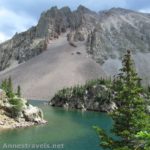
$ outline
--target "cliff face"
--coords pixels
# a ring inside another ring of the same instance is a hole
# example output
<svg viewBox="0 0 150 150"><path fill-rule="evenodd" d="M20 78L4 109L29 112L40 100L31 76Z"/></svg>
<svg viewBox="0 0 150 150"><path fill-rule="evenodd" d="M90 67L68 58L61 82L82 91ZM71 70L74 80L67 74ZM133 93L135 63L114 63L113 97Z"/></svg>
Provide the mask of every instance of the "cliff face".
<svg viewBox="0 0 150 150"><path fill-rule="evenodd" d="M1 44L0 45L0 70L3 70L8 67L15 63L16 64L18 64L26 61L32 58L33 57L38 55L47 49L47 43L51 40L58 38L60 34L65 32L68 30L70 30L72 34L74 31L78 30L79 27L85 24L86 24L84 17L85 12L86 13L90 13L96 14L82 6L79 6L79 7L76 11L72 12L69 7L64 7L60 9L56 7L52 7L51 9L47 11L42 13L38 23L37 26L31 28L25 32L20 33L15 35L14 36L13 38ZM81 40L81 39L86 40L78 35L75 35L75 38Z"/></svg>
<svg viewBox="0 0 150 150"><path fill-rule="evenodd" d="M0 70L3 70L14 63L21 63L28 60L33 57L38 55L47 49L47 45L51 40L59 38L60 33L68 32L68 41L72 43L72 44L78 41L85 41L86 45L87 53L91 55L94 60L103 66L104 71L109 75L115 74L120 67L121 63L121 58L127 49L131 49L133 53L137 68L138 72L142 78L146 81L145 83L150 81L150 77L146 74L150 73L150 62L147 58L150 52L150 15L129 10L118 8L113 8L109 10L96 13L88 9L83 6L79 6L76 11L71 11L70 8L66 7L59 9L57 7L53 7L47 11L42 13L37 26L31 28L25 32L16 35L10 40L0 45ZM141 60L141 63L138 61Z"/></svg>
<svg viewBox="0 0 150 150"><path fill-rule="evenodd" d="M36 27L32 27L32 28L25 32L14 35L14 37L6 42L0 45L0 70L3 70L8 67L11 66L12 63L15 62L18 64L28 60L33 57L39 54L44 50L46 49L46 44L45 39L39 37L38 39L36 36Z"/></svg>
<svg viewBox="0 0 150 150"><path fill-rule="evenodd" d="M61 9L57 9L57 7L52 7L51 9L47 11L42 13L39 21L37 27L36 36L39 37L44 37L42 38L46 37L50 39L55 38L57 38L61 32L66 32L67 28L69 28L70 27L71 17L72 12L71 11L68 7L65 7Z"/></svg>
<svg viewBox="0 0 150 150"><path fill-rule="evenodd" d="M82 6L79 6L76 11L71 11L70 8L66 7L59 9L57 7L53 7L49 10L45 12L42 13L40 19L36 28L37 29L36 34L37 37L46 37L47 39L47 40L55 38L58 38L60 34L67 31L68 29L70 33L68 36L71 35L73 36L74 39L72 40L80 40L78 41L86 40L79 37L76 37L79 30L83 28L82 27L86 30L89 30L94 26L97 15L96 13ZM84 32L82 36L85 36L86 33ZM77 33L75 34L72 35L72 33Z"/></svg>
<svg viewBox="0 0 150 150"><path fill-rule="evenodd" d="M42 13L42 14L37 26L31 28L25 32L14 35L15 36L11 39L0 45L0 70L3 70L8 67L14 62L19 63L21 63L28 60L33 57L38 55L44 51L47 47L47 43L49 39L58 38L58 37L61 32L65 32L67 30L65 29L69 27L68 19L66 15L69 15L70 11L70 9L68 8L64 8L60 10L59 10L55 7L53 8L52 8L46 12Z"/></svg>
<svg viewBox="0 0 150 150"><path fill-rule="evenodd" d="M91 33L88 39L90 42L89 46L88 44L88 49L95 59L100 59L104 61L105 60L110 57L113 58L118 57L117 54L120 56L128 49L131 49L134 53L139 52L149 52L150 50L149 39L150 41L150 19L149 15L135 12L133 11L121 9L112 9L110 10L105 12L101 12L99 13L99 17L100 21L99 22L95 28Z"/></svg>

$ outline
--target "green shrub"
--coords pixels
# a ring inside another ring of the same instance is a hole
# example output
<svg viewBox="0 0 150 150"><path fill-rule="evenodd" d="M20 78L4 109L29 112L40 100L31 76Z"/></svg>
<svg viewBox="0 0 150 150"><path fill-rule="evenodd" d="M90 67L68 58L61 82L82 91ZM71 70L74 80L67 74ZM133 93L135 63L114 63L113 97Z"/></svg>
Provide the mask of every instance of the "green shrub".
<svg viewBox="0 0 150 150"><path fill-rule="evenodd" d="M22 105L22 100L20 98L16 97L12 98L9 100L9 101L12 106L11 113L12 111L12 117L18 117L18 116L22 109L23 103Z"/></svg>

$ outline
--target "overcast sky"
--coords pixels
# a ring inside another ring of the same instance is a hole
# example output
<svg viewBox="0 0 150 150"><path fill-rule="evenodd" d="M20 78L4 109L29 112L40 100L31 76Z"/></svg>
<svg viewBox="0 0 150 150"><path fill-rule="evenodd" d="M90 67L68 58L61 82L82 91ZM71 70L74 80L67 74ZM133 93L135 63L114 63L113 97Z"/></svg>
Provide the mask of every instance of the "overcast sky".
<svg viewBox="0 0 150 150"><path fill-rule="evenodd" d="M81 4L93 10L97 11L102 10L109 9L113 7L120 7L135 10L137 11L148 12L150 13L150 0L0 0L0 42L4 41L8 39L13 36L16 32L20 32L24 31L30 27L34 25L36 25L42 11L46 10L53 6L58 6L58 8L65 6L68 6L73 10L77 8L77 6Z"/></svg>

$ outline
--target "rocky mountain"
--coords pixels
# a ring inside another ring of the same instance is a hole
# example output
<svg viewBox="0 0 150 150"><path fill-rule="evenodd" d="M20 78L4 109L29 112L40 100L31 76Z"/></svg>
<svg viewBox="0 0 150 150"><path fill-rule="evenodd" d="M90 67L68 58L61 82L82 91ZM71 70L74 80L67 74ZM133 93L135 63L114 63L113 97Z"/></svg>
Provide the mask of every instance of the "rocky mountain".
<svg viewBox="0 0 150 150"><path fill-rule="evenodd" d="M59 9L57 7L53 7L49 10L45 12L42 13L38 23L37 26L31 28L25 32L21 33L16 33L13 38L1 44L0 45L0 53L1 51L0 58L0 70L3 70L13 64L16 64L24 62L30 59L35 56L39 55L41 53L45 50L46 50L48 42L53 39L58 38L60 34L66 32L69 28L71 31L80 27L82 23L82 18L83 14L81 13L87 13L91 12L91 11L81 6L76 10L78 11L73 12L67 7L66 7Z"/></svg>
<svg viewBox="0 0 150 150"><path fill-rule="evenodd" d="M129 49L132 51L133 56L137 70L143 81L146 85L150 83L150 75L149 77L150 69L150 63L149 59L150 53L150 43L149 45L150 37L150 14L141 13L130 10L119 8L113 8L106 11L101 11L98 13L93 13L89 11L85 13L81 13L83 14L82 23L75 31L70 33L73 37L71 38L75 41L79 41L86 40L86 47L87 51L97 63L102 64L103 68L107 75L112 75L116 74L121 66L121 59L124 53Z"/></svg>
<svg viewBox="0 0 150 150"><path fill-rule="evenodd" d="M150 64L149 60L150 52L150 43L149 45L150 37L150 15L123 9L119 8L113 8L108 11L100 12L99 13L99 17L100 21L88 37L88 40L87 45L88 51L92 56L98 63L103 64L103 69L108 73L106 74L114 75L120 67L121 63L120 64L120 59L127 49L130 49L132 52L137 70L139 74L142 78L144 82L142 83L147 84L150 80L149 76L150 70Z"/></svg>
<svg viewBox="0 0 150 150"><path fill-rule="evenodd" d="M120 8L113 8L109 10L97 12L94 12L83 6L79 6L74 12L67 7L60 8L54 7L42 13L37 26L31 28L25 32L14 35L14 37L4 43L0 44L0 70L6 69L6 71L1 73L1 79L7 76L11 75L16 84L21 83L26 92L24 93L29 93L29 87L31 82L36 82L35 75L42 80L33 91L31 94L38 90L42 85L42 88L48 88L48 83L44 80L48 80L47 76L49 75L49 81L55 81L58 76L52 76L58 71L60 75L64 73L63 69L60 69L61 64L67 64L71 70L66 70L67 76L65 82L62 84L61 76L59 76L60 81L59 83L64 86L81 83L81 80L73 79L73 74L81 79L81 72L74 67L83 67L82 72L85 68L86 73L82 74L82 79L87 80L94 77L94 78L98 77L98 73L101 73L100 76L106 75L109 76L113 75L117 72L121 65L121 57L129 48L132 52L139 75L144 79L143 84L150 84L150 63L149 59L150 53L150 14L142 13ZM28 62L18 66L13 69L7 71L7 69L5 68L28 61ZM92 75L90 66L96 66ZM88 63L86 62L79 64L78 63L76 63L88 59ZM96 63L94 63L91 59L95 60L99 64L100 64L98 68ZM86 79L85 74L90 74ZM55 62L54 58L60 58ZM74 82L69 83L69 79ZM59 85L55 89L60 89ZM98 69L102 71L96 71ZM26 80L26 82L22 81Z"/></svg>

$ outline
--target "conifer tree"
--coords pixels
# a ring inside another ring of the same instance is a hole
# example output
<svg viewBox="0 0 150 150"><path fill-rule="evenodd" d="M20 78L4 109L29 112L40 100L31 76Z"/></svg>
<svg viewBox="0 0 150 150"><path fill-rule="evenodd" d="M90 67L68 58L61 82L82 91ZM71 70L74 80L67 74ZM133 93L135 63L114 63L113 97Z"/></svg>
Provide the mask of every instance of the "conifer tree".
<svg viewBox="0 0 150 150"><path fill-rule="evenodd" d="M11 114L13 118L16 117L18 117L19 114L22 109L23 104L22 103L21 98L20 100L21 94L21 89L19 85L17 88L17 93L14 93L13 90L13 86L12 81L10 76L9 78L2 81L1 88L5 91L8 98L9 102L12 106L10 110ZM18 95L18 97L14 96L17 95Z"/></svg>
<svg viewBox="0 0 150 150"><path fill-rule="evenodd" d="M8 91L7 95L10 99L11 98L14 96L13 92L13 88L12 81L11 77L9 77L7 83L8 81L7 86L7 93Z"/></svg>
<svg viewBox="0 0 150 150"><path fill-rule="evenodd" d="M122 61L123 66L121 70L120 68L120 72L115 80L114 79L113 87L116 91L115 97L115 101L118 107L115 111L110 114L112 118L114 121L112 132L113 133L118 137L118 140L108 136L104 130L100 128L97 128L101 141L101 146L106 149L108 148L112 150L135 150L136 144L135 136L138 132L148 130L150 126L149 125L150 123L149 116L146 112L146 104L144 99L142 96L142 88L139 83L140 79L137 74L135 70L134 64L132 58L131 60L131 55L130 51L127 51L127 53L124 57ZM143 147L138 147L138 149L136 150L143 150Z"/></svg>
<svg viewBox="0 0 150 150"><path fill-rule="evenodd" d="M18 97L21 97L21 88L19 84L17 88L17 93Z"/></svg>
<svg viewBox="0 0 150 150"><path fill-rule="evenodd" d="M6 92L7 92L7 79L6 79L4 80L3 80L1 84L1 88Z"/></svg>
<svg viewBox="0 0 150 150"><path fill-rule="evenodd" d="M5 91L7 96L10 98L14 96L13 91L13 87L11 77L10 77L7 79L3 80L1 84L1 88Z"/></svg>

